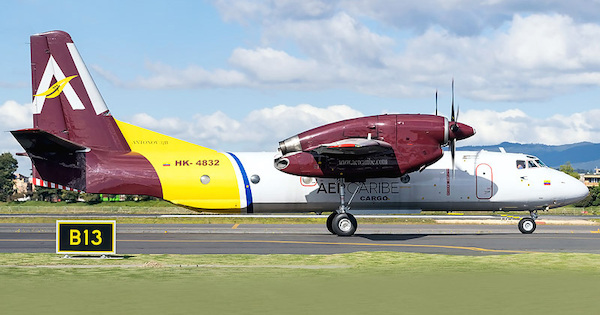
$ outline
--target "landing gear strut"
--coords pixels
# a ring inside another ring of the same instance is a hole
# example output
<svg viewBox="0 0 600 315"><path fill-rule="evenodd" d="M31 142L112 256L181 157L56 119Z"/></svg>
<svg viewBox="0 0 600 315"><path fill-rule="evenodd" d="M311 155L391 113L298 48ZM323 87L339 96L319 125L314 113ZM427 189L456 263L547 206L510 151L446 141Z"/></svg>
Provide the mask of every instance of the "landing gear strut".
<svg viewBox="0 0 600 315"><path fill-rule="evenodd" d="M531 210L530 213L530 217L528 218L522 218L519 222L518 227L520 231L524 234L530 234L534 232L536 228L536 224L535 221L538 217L537 212L537 210Z"/></svg>
<svg viewBox="0 0 600 315"><path fill-rule="evenodd" d="M340 204L339 208L328 217L326 225L328 230L333 234L340 236L350 236L354 234L357 228L357 221L353 215L347 212L350 208L349 206L358 189L354 192L348 204L346 204L345 199L345 183L343 179L338 179L337 182L338 182L340 199Z"/></svg>

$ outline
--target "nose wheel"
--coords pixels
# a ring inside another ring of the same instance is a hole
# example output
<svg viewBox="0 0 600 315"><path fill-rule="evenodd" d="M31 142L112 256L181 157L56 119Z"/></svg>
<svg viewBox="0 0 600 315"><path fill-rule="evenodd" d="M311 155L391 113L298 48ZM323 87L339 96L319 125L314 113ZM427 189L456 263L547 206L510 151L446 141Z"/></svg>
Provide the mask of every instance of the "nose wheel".
<svg viewBox="0 0 600 315"><path fill-rule="evenodd" d="M535 219L537 219L538 215L537 216L537 211L533 210L535 211L530 211L530 213L531 217L527 218L522 218L519 222L518 227L522 234L531 234L535 231L536 227Z"/></svg>

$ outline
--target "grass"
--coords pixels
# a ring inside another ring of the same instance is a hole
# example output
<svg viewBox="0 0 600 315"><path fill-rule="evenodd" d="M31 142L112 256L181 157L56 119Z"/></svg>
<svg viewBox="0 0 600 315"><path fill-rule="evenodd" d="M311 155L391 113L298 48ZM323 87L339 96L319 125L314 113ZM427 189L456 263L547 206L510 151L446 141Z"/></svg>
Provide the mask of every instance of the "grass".
<svg viewBox="0 0 600 315"><path fill-rule="evenodd" d="M345 254L319 255L290 255L286 254L258 255L231 254L225 255L172 255L128 254L122 259L65 259L61 255L32 253L0 253L0 275L5 275L6 266L22 267L31 266L63 266L108 265L114 267L123 266L154 267L167 270L178 270L183 268L174 268L171 266L226 266L230 269L271 266L291 267L308 266L341 267L335 269L367 271L375 273L400 272L415 274L425 274L434 272L491 272L504 273L517 272L521 273L534 272L567 272L592 274L600 276L600 254L566 253L536 253L501 255L469 256L390 252L356 252ZM125 268L117 272L108 270L107 273L118 277L124 276L118 272L128 272ZM20 269L27 273L35 269Z"/></svg>
<svg viewBox="0 0 600 315"><path fill-rule="evenodd" d="M197 313L206 314L437 314L571 314L596 313L600 305L597 294L600 277L600 255L568 253L538 253L507 255L459 256L389 252L358 252L349 254L317 255L128 255L123 260L66 259L54 254L0 253L0 312L4 314L78 314L82 313L181 314ZM40 204L0 205L0 213L107 214L149 213L154 214L194 214L194 212L162 202L151 204L103 204L91 206L76 204ZM307 223L324 224L326 215L321 218L276 219L272 218L117 218L118 223L200 223L204 224L267 223ZM361 219L361 223L433 223L433 220L409 219ZM56 218L1 218L0 222L27 222L54 223ZM551 209L550 214L580 214L581 208Z"/></svg>
<svg viewBox="0 0 600 315"><path fill-rule="evenodd" d="M150 201L136 202L132 201L118 202L107 202L91 205L84 203L78 203L56 202L56 203L36 201L29 201L27 202L20 202L0 203L0 213L7 214L197 214L197 212L181 207L177 206L165 201Z"/></svg>
<svg viewBox="0 0 600 315"><path fill-rule="evenodd" d="M262 217L237 218L225 217L206 217L208 218L199 217L179 218L181 217L171 218L167 217L147 218L111 217L91 218L92 219L114 220L119 224L233 224L317 224L324 225L327 217L325 215L321 218L269 218L268 216ZM360 218L360 224L436 224L436 220L430 219L411 218L405 219L403 218L395 219ZM55 223L57 219L56 217L0 217L0 223Z"/></svg>
<svg viewBox="0 0 600 315"><path fill-rule="evenodd" d="M536 254L500 255L470 257L388 252L358 252L350 254L324 255L133 255L121 260L98 260L64 259L52 254L0 254L0 296L4 314L72 314L84 311L93 314L107 312L145 314L185 314L189 313L216 314L327 314L332 313L355 314L470 314L475 313L498 314L555 314L596 313L599 303L596 298L600 273L599 254ZM64 265L58 268L20 267L5 267L9 265ZM108 268L74 268L75 265L112 265Z"/></svg>

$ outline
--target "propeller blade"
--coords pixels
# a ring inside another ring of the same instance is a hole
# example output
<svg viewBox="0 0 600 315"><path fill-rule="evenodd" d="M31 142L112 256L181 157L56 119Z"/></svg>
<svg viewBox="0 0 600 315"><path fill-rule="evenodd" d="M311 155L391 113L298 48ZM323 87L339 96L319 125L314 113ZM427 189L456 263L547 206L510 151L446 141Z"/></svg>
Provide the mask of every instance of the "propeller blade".
<svg viewBox="0 0 600 315"><path fill-rule="evenodd" d="M457 104L456 121L457 120L458 121L459 114L460 108L459 104Z"/></svg>
<svg viewBox="0 0 600 315"><path fill-rule="evenodd" d="M457 131L458 127L456 123L456 119L454 107L454 77L452 80L452 92L451 115L452 131ZM454 179L455 171L455 165L456 143L456 138L453 138L450 142L450 146L452 165L452 169L453 177Z"/></svg>
<svg viewBox="0 0 600 315"><path fill-rule="evenodd" d="M450 141L450 146L452 165L452 171L453 177L454 179L455 171L455 164L456 146L456 139L452 139L451 143Z"/></svg>
<svg viewBox="0 0 600 315"><path fill-rule="evenodd" d="M457 124L459 110L459 106L455 115L454 106L454 79L452 79L452 104L451 115L452 131L456 132L459 128Z"/></svg>
<svg viewBox="0 0 600 315"><path fill-rule="evenodd" d="M436 108L435 114L437 117L438 113L438 92L436 88L435 100Z"/></svg>
<svg viewBox="0 0 600 315"><path fill-rule="evenodd" d="M455 117L454 106L454 79L452 79L452 95L451 112L451 122L455 122L456 121Z"/></svg>

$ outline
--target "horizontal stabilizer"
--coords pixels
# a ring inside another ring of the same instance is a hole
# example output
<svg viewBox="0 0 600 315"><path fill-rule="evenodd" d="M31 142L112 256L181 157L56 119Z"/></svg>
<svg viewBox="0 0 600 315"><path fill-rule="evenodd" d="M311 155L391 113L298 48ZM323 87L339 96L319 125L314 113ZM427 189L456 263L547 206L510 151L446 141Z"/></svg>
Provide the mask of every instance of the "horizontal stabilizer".
<svg viewBox="0 0 600 315"><path fill-rule="evenodd" d="M75 189L85 191L86 179L86 160L85 153L90 149L42 130L36 129L24 129L22 130L11 131L12 134L26 151L33 163L34 171L33 177Z"/></svg>
<svg viewBox="0 0 600 315"><path fill-rule="evenodd" d="M52 152L85 152L90 150L85 147L42 130L38 129L23 129L21 130L10 131L21 145L28 153L33 152L41 152L45 151Z"/></svg>

